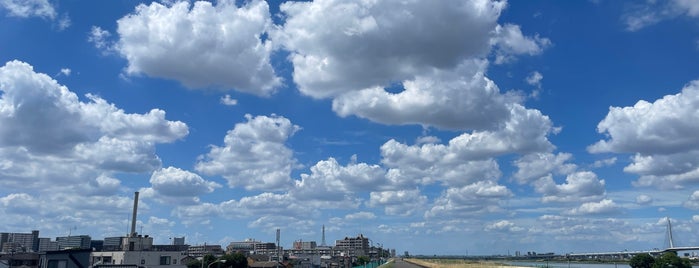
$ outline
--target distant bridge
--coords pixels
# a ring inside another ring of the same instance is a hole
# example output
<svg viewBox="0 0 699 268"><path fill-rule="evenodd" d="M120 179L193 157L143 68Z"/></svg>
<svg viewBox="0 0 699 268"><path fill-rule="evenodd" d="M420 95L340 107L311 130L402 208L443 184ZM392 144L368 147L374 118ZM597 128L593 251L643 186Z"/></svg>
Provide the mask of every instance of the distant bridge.
<svg viewBox="0 0 699 268"><path fill-rule="evenodd" d="M642 254L659 255L663 253L669 252L673 252L699 250L699 246L694 246L678 247L674 245L674 242L671 223L668 217L667 221L666 238L669 243L669 247L664 249L657 249L642 251L629 251L607 252L583 253L572 253L565 255L573 258L590 258L594 259L599 258L612 258L619 259L630 258L636 255Z"/></svg>

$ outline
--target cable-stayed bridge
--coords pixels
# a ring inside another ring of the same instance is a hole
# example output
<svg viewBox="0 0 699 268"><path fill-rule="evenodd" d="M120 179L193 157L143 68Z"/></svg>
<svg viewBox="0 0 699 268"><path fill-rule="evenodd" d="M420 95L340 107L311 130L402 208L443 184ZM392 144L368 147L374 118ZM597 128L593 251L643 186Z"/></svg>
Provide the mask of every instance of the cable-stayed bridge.
<svg viewBox="0 0 699 268"><path fill-rule="evenodd" d="M666 238L667 245L668 247L664 249L657 249L642 251L629 251L607 252L581 253L575 253L567 254L568 257L575 258L585 258L589 259L604 258L617 258L619 259L630 258L636 255L643 254L648 254L656 256L662 254L666 252L671 252L688 251L699 250L699 246L675 246L674 241L671 222L668 217L667 221Z"/></svg>

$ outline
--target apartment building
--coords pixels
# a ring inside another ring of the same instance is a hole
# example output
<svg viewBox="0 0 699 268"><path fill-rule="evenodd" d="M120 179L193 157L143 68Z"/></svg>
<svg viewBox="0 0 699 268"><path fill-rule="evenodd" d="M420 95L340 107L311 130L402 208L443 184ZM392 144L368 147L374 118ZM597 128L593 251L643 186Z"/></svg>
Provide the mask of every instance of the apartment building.
<svg viewBox="0 0 699 268"><path fill-rule="evenodd" d="M38 252L39 248L39 230L34 230L30 233L0 233L0 252Z"/></svg>

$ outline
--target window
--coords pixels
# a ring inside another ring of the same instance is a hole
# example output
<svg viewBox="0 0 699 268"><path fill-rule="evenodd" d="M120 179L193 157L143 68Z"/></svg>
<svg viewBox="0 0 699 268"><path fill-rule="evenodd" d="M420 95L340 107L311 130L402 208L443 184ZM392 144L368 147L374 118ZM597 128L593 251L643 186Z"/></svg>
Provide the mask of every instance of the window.
<svg viewBox="0 0 699 268"><path fill-rule="evenodd" d="M177 259L173 259L172 262L172 264L177 264Z"/></svg>
<svg viewBox="0 0 699 268"><path fill-rule="evenodd" d="M171 261L171 257L169 256L161 256L160 259L160 265L170 265Z"/></svg>

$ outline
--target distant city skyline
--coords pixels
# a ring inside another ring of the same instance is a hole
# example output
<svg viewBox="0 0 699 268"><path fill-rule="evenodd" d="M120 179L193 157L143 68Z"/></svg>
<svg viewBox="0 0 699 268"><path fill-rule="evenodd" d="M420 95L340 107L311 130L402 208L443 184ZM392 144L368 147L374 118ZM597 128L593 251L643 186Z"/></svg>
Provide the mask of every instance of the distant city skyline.
<svg viewBox="0 0 699 268"><path fill-rule="evenodd" d="M0 1L0 215L2 232L40 231L45 238L84 233L93 237L123 236L130 232L133 192L141 192L136 232L150 235L156 244L169 244L174 237L185 237L189 245L218 244L249 238L275 242L276 230L281 229L281 244L289 248L295 240L321 241L323 227L329 241L361 234L398 252L432 255L488 255L512 252L582 252L663 248L666 221L672 222L677 245L699 245L699 1L506 1L484 0L445 1L395 0L369 1L320 0L314 1L93 1L35 0L31 1Z"/></svg>

